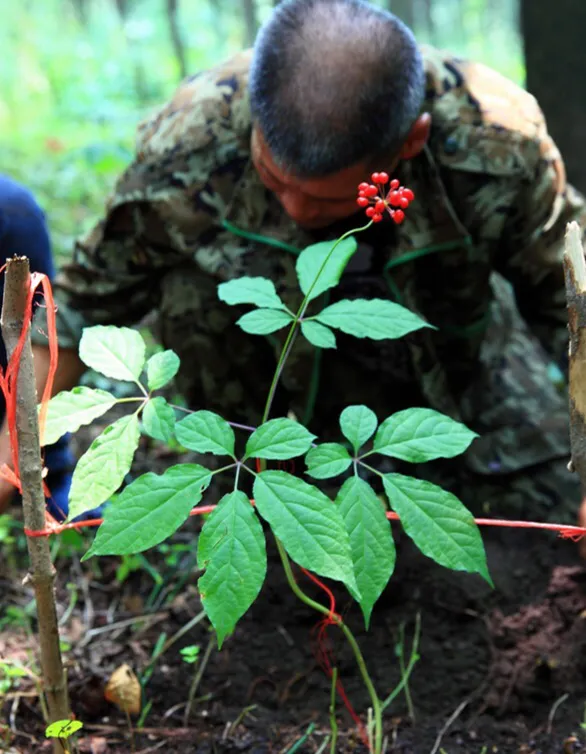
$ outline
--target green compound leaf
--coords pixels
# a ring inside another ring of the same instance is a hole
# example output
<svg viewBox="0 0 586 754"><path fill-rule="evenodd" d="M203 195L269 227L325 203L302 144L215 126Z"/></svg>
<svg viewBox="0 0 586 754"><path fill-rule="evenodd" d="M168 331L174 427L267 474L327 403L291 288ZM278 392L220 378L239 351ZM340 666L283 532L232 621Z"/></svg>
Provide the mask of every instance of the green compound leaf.
<svg viewBox="0 0 586 754"><path fill-rule="evenodd" d="M479 573L488 583L492 585L486 562L486 557L481 537L472 515L456 496L429 482L398 474L386 474L383 478L384 487L392 509L399 515L403 528L423 553L441 565L456 570Z"/></svg>
<svg viewBox="0 0 586 754"><path fill-rule="evenodd" d="M209 452L221 456L234 454L235 440L234 432L228 423L218 415L210 411L202 410L193 413L180 421L175 425L175 433L178 440L185 448L202 453Z"/></svg>
<svg viewBox="0 0 586 754"><path fill-rule="evenodd" d="M155 397L148 401L142 413L142 420L144 429L147 434L153 438L167 443L172 439L175 425L175 413L173 409L163 397Z"/></svg>
<svg viewBox="0 0 586 754"><path fill-rule="evenodd" d="M251 304L261 307L287 310L286 307L278 295L275 286L271 280L261 277L242 277L240 278L223 283L218 286L218 295L220 299L230 305L247 304Z"/></svg>
<svg viewBox="0 0 586 754"><path fill-rule="evenodd" d="M354 574L348 535L338 507L318 489L283 471L264 471L257 476L254 483L254 496L258 512L269 524L293 560L301 566L322 576L342 581L358 596L359 591Z"/></svg>
<svg viewBox="0 0 586 754"><path fill-rule="evenodd" d="M418 316L400 305L383 299L375 299L367 300L363 299L349 300L344 299L329 306L322 310L315 318L321 323L340 330L345 333L360 338L369 338L374 340L391 339L399 338L411 332L422 328L431 326Z"/></svg>
<svg viewBox="0 0 586 754"><path fill-rule="evenodd" d="M75 432L83 425L89 424L95 419L107 412L117 401L116 397L105 391L81 386L69 391L61 391L49 401L46 419L44 438L44 445L51 445L68 432Z"/></svg>
<svg viewBox="0 0 586 754"><path fill-rule="evenodd" d="M83 723L81 721L64 719L52 723L46 727L45 734L46 738L57 738L66 739L78 731L83 727Z"/></svg>
<svg viewBox="0 0 586 754"><path fill-rule="evenodd" d="M136 415L121 417L101 433L92 443L89 449L81 456L74 470L69 499L69 519L75 518L83 513L104 503L119 488L130 469L140 439L139 421Z"/></svg>
<svg viewBox="0 0 586 754"><path fill-rule="evenodd" d="M370 439L375 432L378 422L376 415L372 410L363 405L356 405L345 408L340 415L340 425L342 433L347 440L351 443L355 453L358 453L360 447Z"/></svg>
<svg viewBox="0 0 586 754"><path fill-rule="evenodd" d="M306 453L316 436L310 433L302 424L287 418L276 418L266 422L253 432L248 439L246 446L246 457L253 457L271 460L286 460Z"/></svg>
<svg viewBox="0 0 586 754"><path fill-rule="evenodd" d="M390 523L386 517L384 506L369 484L356 476L345 481L336 499L349 536L355 576L361 596L358 600L364 615L366 627L368 629L372 608L387 584L393 572L395 564L395 549L391 531Z"/></svg>
<svg viewBox="0 0 586 754"><path fill-rule="evenodd" d="M390 416L380 425L374 441L374 450L381 454L414 463L420 463L439 458L451 458L465 451L477 435L464 425L434 410L423 408L410 408Z"/></svg>
<svg viewBox="0 0 586 754"><path fill-rule="evenodd" d="M84 556L83 561L94 555L118 555L138 553L155 546L173 534L187 519L191 510L201 499L202 494L209 484L212 476L209 470L196 464L179 464L168 469L161 475L150 472L139 477L126 487L114 502L106 508L103 521L89 550Z"/></svg>
<svg viewBox="0 0 586 754"><path fill-rule="evenodd" d="M320 348L336 348L336 340L335 335L329 328L314 321L301 321L301 331L305 338L313 345Z"/></svg>
<svg viewBox="0 0 586 754"><path fill-rule="evenodd" d="M83 330L79 351L80 358L87 366L110 378L127 381L135 381L139 379L145 363L146 344L139 332L130 328L110 326L94 326Z"/></svg>
<svg viewBox="0 0 586 754"><path fill-rule="evenodd" d="M198 583L202 603L206 613L217 633L219 649L227 635L232 633L237 622L258 596L266 575L267 561L264 535L261 524L247 496L240 490L223 496L215 510L211 513L200 534L198 545L198 567L206 570Z"/></svg>
<svg viewBox="0 0 586 754"><path fill-rule="evenodd" d="M337 285L349 260L356 250L357 244L356 239L352 236L340 242L326 241L311 245L302 251L296 262L296 270L301 290L305 296L311 288L311 294L308 300L313 300L327 290ZM336 243L337 245L320 274L320 269ZM311 287L319 273L319 277L313 288Z"/></svg>
<svg viewBox="0 0 586 754"><path fill-rule="evenodd" d="M256 334L263 335L272 333L284 327L292 322L294 318L290 313L275 309L258 309L247 313L238 319L236 323L241 329L250 334Z"/></svg>
<svg viewBox="0 0 586 754"><path fill-rule="evenodd" d="M324 479L337 476L345 472L353 462L345 447L337 443L324 443L310 450L306 455L307 474L317 479Z"/></svg>
<svg viewBox="0 0 586 754"><path fill-rule="evenodd" d="M172 380L178 372L180 365L180 360L177 354L172 350L165 350L150 357L146 364L147 376L147 384L150 391L162 388Z"/></svg>

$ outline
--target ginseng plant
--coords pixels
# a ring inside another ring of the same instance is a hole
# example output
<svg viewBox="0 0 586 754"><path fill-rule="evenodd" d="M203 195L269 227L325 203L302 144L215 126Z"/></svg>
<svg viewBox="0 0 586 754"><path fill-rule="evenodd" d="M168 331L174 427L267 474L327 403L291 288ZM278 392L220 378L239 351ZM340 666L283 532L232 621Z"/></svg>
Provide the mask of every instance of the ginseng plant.
<svg viewBox="0 0 586 754"><path fill-rule="evenodd" d="M355 638L341 616L304 593L294 577L291 561L310 572L343 583L362 609L367 629L371 614L395 567L395 550L386 507L367 479L380 478L391 508L397 514L406 533L426 556L451 569L478 573L491 584L482 541L472 515L454 495L429 482L398 473L383 473L376 469L376 455L417 463L455 456L465 451L476 435L464 425L429 408L410 408L381 420L366 405L351 405L340 412L339 423L344 442L316 444L316 435L294 418L269 418L282 371L296 337L302 336L317 348L336 348L335 330L360 338L393 339L432 325L400 305L385 299L341 300L310 314L308 307L323 293L336 286L357 245L353 235L386 218L401 223L414 194L383 173L374 173L371 184L360 184L357 202L368 214L369 223L332 241L313 244L298 254L296 269L303 300L295 313L283 303L271 279L244 276L218 285L218 297L227 304L255 306L236 322L246 333L264 335L289 327L268 393L261 424L247 436L243 452L236 450L236 434L228 420L208 410L190 411L178 421L175 408L154 393L172 380L180 366L178 355L168 349L145 360L145 343L140 333L132 329L98 326L84 329L79 354L86 365L112 379L136 382L140 395L118 399L107 391L82 386L59 394L50 401L45 430L46 444L92 421L120 402L135 406L133 412L116 420L97 437L76 465L70 496L70 519L109 500L129 471L142 431L160 442L175 438L186 449L226 459L220 468L210 469L198 464L179 463L160 474L149 472L132 481L105 509L104 519L84 560L92 556L133 554L152 548L173 534L184 523L216 474L233 474L233 490L222 497L204 523L197 544L198 567L204 571L198 583L201 601L221 645L259 594L266 575L267 561L262 518L271 528L289 586L303 602L340 628L351 646L371 700L374 731L372 749L379 754L382 748L382 712L396 694L383 699L378 696ZM333 500L312 483L282 470L267 469L267 461L288 461L305 455L307 477L316 480L343 479ZM253 501L239 488L245 475L253 479ZM146 384L140 379L146 365Z"/></svg>

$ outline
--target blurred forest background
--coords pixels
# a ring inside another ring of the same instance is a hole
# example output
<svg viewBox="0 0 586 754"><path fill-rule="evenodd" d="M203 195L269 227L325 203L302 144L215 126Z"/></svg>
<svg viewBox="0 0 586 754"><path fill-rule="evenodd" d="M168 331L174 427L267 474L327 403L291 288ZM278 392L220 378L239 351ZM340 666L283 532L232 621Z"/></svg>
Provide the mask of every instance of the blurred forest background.
<svg viewBox="0 0 586 754"><path fill-rule="evenodd" d="M213 65L254 41L256 31L278 0L17 0L3 0L0 40L3 61L0 67L0 171L29 185L48 214L57 258L69 255L74 237L86 230L99 214L106 196L118 174L132 157L135 124L151 109L165 100L184 76ZM585 75L583 32L586 27L586 2L560 0L553 6L545 0L371 0L401 16L414 30L419 40L486 63L545 99L555 138L569 143L560 146L576 151L586 131L586 87L575 68ZM560 112L559 99L564 101L568 118Z"/></svg>

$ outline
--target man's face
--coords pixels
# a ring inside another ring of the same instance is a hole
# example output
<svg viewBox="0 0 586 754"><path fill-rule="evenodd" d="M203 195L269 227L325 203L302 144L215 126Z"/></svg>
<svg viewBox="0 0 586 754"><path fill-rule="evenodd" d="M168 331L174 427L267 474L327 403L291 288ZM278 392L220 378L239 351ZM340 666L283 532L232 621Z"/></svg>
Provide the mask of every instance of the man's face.
<svg viewBox="0 0 586 754"><path fill-rule="evenodd" d="M261 180L268 190L275 194L289 217L300 226L309 230L322 228L356 213L358 209L356 202L358 184L368 179L369 171L363 164L354 165L324 178L301 179L284 172L274 161L261 133L257 128L253 128L251 145L252 159Z"/></svg>

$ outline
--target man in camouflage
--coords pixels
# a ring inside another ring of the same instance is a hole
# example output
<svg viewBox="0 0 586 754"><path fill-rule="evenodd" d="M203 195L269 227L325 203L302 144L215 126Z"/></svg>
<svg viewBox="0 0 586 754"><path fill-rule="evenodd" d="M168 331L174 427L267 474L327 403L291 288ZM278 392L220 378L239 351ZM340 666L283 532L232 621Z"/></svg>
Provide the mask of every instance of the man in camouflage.
<svg viewBox="0 0 586 754"><path fill-rule="evenodd" d="M340 335L337 350L318 351L299 337L285 369L272 415L293 413L323 439L337 437L337 416L347 404L367 403L381 419L408 406L428 406L463 421L481 435L462 458L427 464L408 472L446 485L476 512L570 519L579 504L579 481L566 470L569 454L567 401L553 365L563 365L567 339L562 257L565 223L586 220L584 199L566 183L563 163L533 97L488 68L415 44L410 32L395 17L360 0L284 0L262 30L254 51L241 53L224 64L186 80L166 105L139 127L136 158L117 183L103 220L76 246L72 263L62 269L55 286L62 353L56 389L73 386L83 369L75 353L83 327L95 324L134 325L151 310L158 310L159 338L182 357L179 384L191 408L208 408L235 422L258 423L283 338L249 336L234 325L239 312L218 300L217 284L244 275L271 277L283 299L294 309L301 299L295 275L296 251L365 223L355 203L357 184L383 169L416 193L403 225L381 222L357 236L359 247L332 298L394 298L436 326L397 341L367 342ZM47 369L46 324L39 317L35 351L40 383Z"/></svg>

